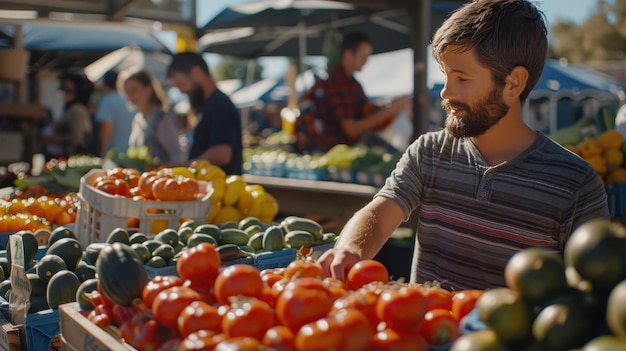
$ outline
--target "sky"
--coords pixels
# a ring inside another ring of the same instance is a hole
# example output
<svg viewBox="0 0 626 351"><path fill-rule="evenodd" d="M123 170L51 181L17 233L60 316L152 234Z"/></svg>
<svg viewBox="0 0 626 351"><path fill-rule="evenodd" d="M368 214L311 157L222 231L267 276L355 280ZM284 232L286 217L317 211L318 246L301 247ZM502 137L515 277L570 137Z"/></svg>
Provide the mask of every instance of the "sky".
<svg viewBox="0 0 626 351"><path fill-rule="evenodd" d="M597 4L597 0L535 0L534 2L544 13L546 17L548 28L558 21L568 20L580 24L592 14L596 11ZM255 0L199 0L197 7L197 23L200 27L217 15L221 11L228 6L236 4L249 2ZM264 75L266 78L271 77L277 77L282 75L287 64L287 59L277 58L267 58L259 60L264 68ZM209 65L213 67L219 63L219 56L215 55L208 55Z"/></svg>

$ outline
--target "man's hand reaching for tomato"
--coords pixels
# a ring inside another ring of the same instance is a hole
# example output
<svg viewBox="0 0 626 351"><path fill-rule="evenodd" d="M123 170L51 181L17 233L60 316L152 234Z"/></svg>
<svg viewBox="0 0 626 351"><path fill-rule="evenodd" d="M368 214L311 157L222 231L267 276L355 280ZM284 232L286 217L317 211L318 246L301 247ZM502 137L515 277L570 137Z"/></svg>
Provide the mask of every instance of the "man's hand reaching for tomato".
<svg viewBox="0 0 626 351"><path fill-rule="evenodd" d="M330 249L322 254L317 261L322 267L325 277L331 277L345 282L349 271L355 264L361 260L360 256L346 249Z"/></svg>

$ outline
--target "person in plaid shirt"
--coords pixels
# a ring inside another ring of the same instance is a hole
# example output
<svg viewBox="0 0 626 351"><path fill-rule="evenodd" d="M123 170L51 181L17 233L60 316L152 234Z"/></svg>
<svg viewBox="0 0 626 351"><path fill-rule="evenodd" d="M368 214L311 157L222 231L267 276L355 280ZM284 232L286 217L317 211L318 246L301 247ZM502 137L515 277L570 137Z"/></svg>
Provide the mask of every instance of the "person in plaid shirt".
<svg viewBox="0 0 626 351"><path fill-rule="evenodd" d="M407 97L400 98L393 101L388 107L380 108L369 101L361 85L353 76L353 72L361 70L372 51L372 45L370 40L364 33L354 32L345 36L341 46L341 59L329 74L328 79L319 81L302 97L300 106L301 117L296 120L295 129L298 149L303 152L327 151L335 145L340 144L354 145L363 134L372 131L382 129L391 123L398 112L408 107L411 102Z"/></svg>

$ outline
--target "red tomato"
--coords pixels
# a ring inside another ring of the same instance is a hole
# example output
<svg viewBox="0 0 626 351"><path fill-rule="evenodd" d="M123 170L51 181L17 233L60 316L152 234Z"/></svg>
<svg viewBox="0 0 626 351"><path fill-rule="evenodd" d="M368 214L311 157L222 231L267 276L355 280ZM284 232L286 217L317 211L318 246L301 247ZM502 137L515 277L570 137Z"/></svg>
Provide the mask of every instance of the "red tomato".
<svg viewBox="0 0 626 351"><path fill-rule="evenodd" d="M426 312L426 304L425 297L418 288L406 286L402 286L399 288L387 289L381 293L376 306L376 313L379 320L383 321L390 327L397 330L411 329L415 329L422 321Z"/></svg>
<svg viewBox="0 0 626 351"><path fill-rule="evenodd" d="M298 278L305 277L322 278L324 273L320 264L311 260L296 259L289 264L285 269L284 276L288 278Z"/></svg>
<svg viewBox="0 0 626 351"><path fill-rule="evenodd" d="M371 349L373 332L369 320L363 313L356 309L351 308L341 310L331 316L337 320L340 326L344 331L342 346L338 349L345 351L359 351Z"/></svg>
<svg viewBox="0 0 626 351"><path fill-rule="evenodd" d="M144 198L149 199L154 199L152 192L152 186L155 180L158 179L157 173L154 171L147 171L149 172L144 172L139 176L138 181L139 192Z"/></svg>
<svg viewBox="0 0 626 351"><path fill-rule="evenodd" d="M447 290L443 289L439 287L425 287L421 289L423 294L426 298L427 306L427 310L444 309L449 311L451 310L453 293Z"/></svg>
<svg viewBox="0 0 626 351"><path fill-rule="evenodd" d="M214 332L205 330L200 330L190 334L184 338L179 347L178 351L213 351L218 343L226 339L226 336L223 334L215 334Z"/></svg>
<svg viewBox="0 0 626 351"><path fill-rule="evenodd" d="M203 301L193 301L190 305L185 307L178 317L177 322L178 330L181 336L185 337L194 332L201 330L209 330L217 333L221 331L221 325L222 317L218 313L218 309Z"/></svg>
<svg viewBox="0 0 626 351"><path fill-rule="evenodd" d="M280 322L296 333L302 326L327 316L332 307L332 301L328 293L318 289L309 289L301 287L295 287L290 289L286 289L281 293L276 302L276 314Z"/></svg>
<svg viewBox="0 0 626 351"><path fill-rule="evenodd" d="M386 328L376 333L373 337L373 342L378 351L429 351L429 344L420 336L413 333L400 333L390 328Z"/></svg>
<svg viewBox="0 0 626 351"><path fill-rule="evenodd" d="M202 300L210 305L214 305L217 301L213 290L215 278L208 278L208 279L190 280L185 280L182 286L190 288L194 290L200 294Z"/></svg>
<svg viewBox="0 0 626 351"><path fill-rule="evenodd" d="M180 286L174 286L161 291L154 300L152 306L152 311L156 320L163 325L169 328L176 329L178 316L185 308L187 306L193 302L201 300L200 294L192 289Z"/></svg>
<svg viewBox="0 0 626 351"><path fill-rule="evenodd" d="M348 287L352 290L356 290L367 284L374 282L381 282L385 283L389 281L389 274L385 266L377 260L362 260L354 265L348 272L347 281Z"/></svg>
<svg viewBox="0 0 626 351"><path fill-rule="evenodd" d="M217 276L221 263L220 257L214 246L209 243L201 243L193 247L184 250L178 259L176 265L176 269L180 277L186 280L206 280Z"/></svg>
<svg viewBox="0 0 626 351"><path fill-rule="evenodd" d="M229 298L237 296L259 297L263 289L263 282L260 276L260 272L256 267L245 264L235 264L227 267L219 273L215 281L214 288L216 299L222 304L230 304Z"/></svg>
<svg viewBox="0 0 626 351"><path fill-rule="evenodd" d="M195 200L199 192L199 184L195 179L183 177L178 178L180 187L179 194L179 201L191 201Z"/></svg>
<svg viewBox="0 0 626 351"><path fill-rule="evenodd" d="M231 308L222 319L222 329L227 336L234 337L252 337L256 339L261 340L268 329L276 325L275 316L273 310L267 303L256 298L246 298L231 304Z"/></svg>
<svg viewBox="0 0 626 351"><path fill-rule="evenodd" d="M122 179L101 179L95 183L94 187L97 189L112 195L118 195L126 197L130 196L130 188L127 182Z"/></svg>
<svg viewBox="0 0 626 351"><path fill-rule="evenodd" d="M455 318L450 311L443 309L435 309L427 312L424 317L424 320L420 326L419 332L430 345L445 345L453 342L460 336L459 323Z"/></svg>
<svg viewBox="0 0 626 351"><path fill-rule="evenodd" d="M284 277L285 276L269 272L271 273L262 274L261 276L262 280L267 287L271 288L274 284L275 283L283 279Z"/></svg>
<svg viewBox="0 0 626 351"><path fill-rule="evenodd" d="M199 190L198 182L194 179L179 177L171 177L163 176L153 182L152 187L152 193L155 198L162 201L194 201Z"/></svg>
<svg viewBox="0 0 626 351"><path fill-rule="evenodd" d="M241 351L258 351L262 346L259 340L249 337L235 337L231 338L228 338L221 341L215 346L215 351L230 351L234 350Z"/></svg>
<svg viewBox="0 0 626 351"><path fill-rule="evenodd" d="M107 307L103 305L98 305L95 309L90 311L87 317L87 319L99 327L103 329L111 325L112 321L113 321L111 308Z"/></svg>
<svg viewBox="0 0 626 351"><path fill-rule="evenodd" d="M473 310L478 299L485 292L482 290L464 290L454 294L452 298L451 307L451 311L454 317L459 321Z"/></svg>
<svg viewBox="0 0 626 351"><path fill-rule="evenodd" d="M151 309L153 302L156 297L161 291L174 286L181 286L183 282L179 277L175 276L161 276L157 275L150 280L144 287L142 293L142 297L143 301L147 308Z"/></svg>
<svg viewBox="0 0 626 351"><path fill-rule="evenodd" d="M107 296L102 288L102 286L100 282L100 280L98 280L97 283L97 290L100 295L101 300L103 305L109 308L111 308L114 306L114 302Z"/></svg>
<svg viewBox="0 0 626 351"><path fill-rule="evenodd" d="M262 344L273 350L280 351L296 351L295 344L295 336L291 330L285 326L279 325L270 328L266 332L262 339Z"/></svg>
<svg viewBox="0 0 626 351"><path fill-rule="evenodd" d="M134 306L127 307L115 304L114 305L111 312L114 320L118 326L128 320L130 320L140 311Z"/></svg>
<svg viewBox="0 0 626 351"><path fill-rule="evenodd" d="M162 325L155 320L150 310L135 315L132 320L124 322L120 328L120 335L124 341L139 350L155 350L169 340L174 335L172 330Z"/></svg>
<svg viewBox="0 0 626 351"><path fill-rule="evenodd" d="M341 310L350 308L358 310L367 318L370 325L370 330L375 331L379 321L376 311L376 307L379 295L373 291L367 290L360 290L342 298L335 300L333 306L332 313L336 313Z"/></svg>
<svg viewBox="0 0 626 351"><path fill-rule="evenodd" d="M295 343L297 351L315 351L338 350L342 350L341 346L344 342L344 329L335 318L329 317L321 318L308 323L299 328L295 337Z"/></svg>

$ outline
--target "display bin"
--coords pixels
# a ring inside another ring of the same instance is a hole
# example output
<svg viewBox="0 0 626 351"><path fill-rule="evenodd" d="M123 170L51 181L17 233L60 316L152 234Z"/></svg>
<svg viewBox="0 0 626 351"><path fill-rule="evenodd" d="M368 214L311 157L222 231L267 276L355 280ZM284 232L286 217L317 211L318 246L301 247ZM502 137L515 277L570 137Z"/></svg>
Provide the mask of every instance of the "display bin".
<svg viewBox="0 0 626 351"><path fill-rule="evenodd" d="M24 326L27 350L48 350L50 343L57 348L59 345L59 338L55 338L60 332L59 317L59 313L58 309L48 309L39 312L28 314L25 319Z"/></svg>
<svg viewBox="0 0 626 351"><path fill-rule="evenodd" d="M176 265L170 265L163 267L152 267L147 265L143 266L145 267L147 274L150 279L155 277L156 276L168 276L173 275L178 276L177 270L176 269Z"/></svg>
<svg viewBox="0 0 626 351"><path fill-rule="evenodd" d="M121 342L114 334L102 329L87 319L78 309L78 304L75 302L59 305L59 315L61 335L61 350L70 351L103 351L107 350L112 351L128 351L135 349Z"/></svg>
<svg viewBox="0 0 626 351"><path fill-rule="evenodd" d="M282 268L287 267L290 263L296 259L297 250L292 248L286 248L278 251L264 252L256 254L254 260L254 266L260 270L267 269L278 268Z"/></svg>
<svg viewBox="0 0 626 351"><path fill-rule="evenodd" d="M78 240L84 246L96 242L104 242L112 230L120 227L149 234L157 234L154 232L162 230L162 226L158 225L159 229L154 229L152 225L159 221L167 221L167 228L178 228L180 219L188 218L199 221L204 221L210 210L210 202L211 188L208 182L199 181L201 187L206 191L207 195L195 201L171 201L135 200L120 196L114 196L94 188L90 185L97 178L106 174L106 170L94 169L81 178L79 192L80 209L77 216L76 229ZM137 227L129 228L129 219L139 222Z"/></svg>

